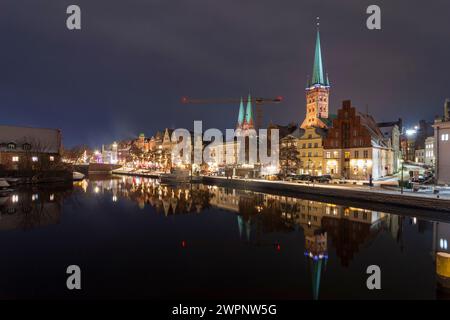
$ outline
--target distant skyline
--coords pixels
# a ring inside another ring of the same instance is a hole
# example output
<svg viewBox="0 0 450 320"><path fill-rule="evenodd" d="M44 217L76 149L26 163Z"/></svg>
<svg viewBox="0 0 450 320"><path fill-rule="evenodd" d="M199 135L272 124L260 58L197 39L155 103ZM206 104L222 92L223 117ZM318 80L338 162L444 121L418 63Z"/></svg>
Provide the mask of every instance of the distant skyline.
<svg viewBox="0 0 450 320"><path fill-rule="evenodd" d="M312 73L316 28L316 17L320 15L320 23L323 63L330 80L330 112L334 114L346 98L362 112L368 109L378 122L396 120L401 117L406 125L412 125L422 119L430 121L442 113L445 98L450 97L450 18L450 0L410 1L323 0L319 1L284 0L279 2L264 0L239 1L181 0L74 1L58 0L3 0L0 15L0 35L2 42L0 53L0 104L4 115L0 124L58 128L62 130L64 145L88 144L93 147L116 140L134 138L142 132L148 136L167 127L181 127L192 129L194 120L204 120L204 127L233 128L237 122L239 105L181 105L181 96L200 98L238 98L250 94L260 97L284 96L283 104L264 106L264 121L285 124L292 122L302 123L305 113L305 89L307 78ZM82 31L69 31L66 27L66 7L71 4L80 5L82 12ZM372 4L380 5L382 12L382 30L372 31L366 28L366 8Z"/></svg>

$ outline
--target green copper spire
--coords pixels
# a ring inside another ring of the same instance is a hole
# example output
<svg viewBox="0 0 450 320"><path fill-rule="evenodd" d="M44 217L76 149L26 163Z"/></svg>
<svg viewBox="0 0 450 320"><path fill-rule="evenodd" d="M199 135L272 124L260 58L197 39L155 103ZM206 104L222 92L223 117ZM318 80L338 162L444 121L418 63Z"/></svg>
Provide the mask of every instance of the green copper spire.
<svg viewBox="0 0 450 320"><path fill-rule="evenodd" d="M245 119L248 124L252 123L253 121L252 107L251 100L251 95L249 94L248 96L246 112L246 119Z"/></svg>
<svg viewBox="0 0 450 320"><path fill-rule="evenodd" d="M313 292L313 298L314 300L318 300L319 296L322 267L322 258L317 261L313 260L312 282Z"/></svg>
<svg viewBox="0 0 450 320"><path fill-rule="evenodd" d="M320 36L319 28L318 27L317 32L314 61L313 71L311 85L319 84L324 85L326 85L323 71L323 67L321 51ZM319 26L319 23L317 23L317 26Z"/></svg>
<svg viewBox="0 0 450 320"><path fill-rule="evenodd" d="M243 124L245 115L244 111L243 100L241 96L239 111L238 120L238 126L241 126Z"/></svg>

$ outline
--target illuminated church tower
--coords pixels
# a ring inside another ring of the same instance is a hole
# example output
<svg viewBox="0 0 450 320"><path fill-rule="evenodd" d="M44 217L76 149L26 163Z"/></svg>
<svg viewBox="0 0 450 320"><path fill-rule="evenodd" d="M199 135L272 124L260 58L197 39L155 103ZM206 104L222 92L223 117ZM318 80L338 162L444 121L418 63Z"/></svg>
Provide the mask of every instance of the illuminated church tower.
<svg viewBox="0 0 450 320"><path fill-rule="evenodd" d="M245 131L247 130L254 129L253 111L252 106L251 100L251 96L249 93L247 100L247 104L245 109L245 113L244 110L243 99L241 98L238 117L237 128Z"/></svg>
<svg viewBox="0 0 450 320"><path fill-rule="evenodd" d="M319 23L317 23L317 33L315 51L313 70L311 81L308 81L306 91L306 116L301 126L302 128L317 127L325 128L329 115L328 107L329 105L329 91L330 87L328 78L328 74L324 75L320 40Z"/></svg>

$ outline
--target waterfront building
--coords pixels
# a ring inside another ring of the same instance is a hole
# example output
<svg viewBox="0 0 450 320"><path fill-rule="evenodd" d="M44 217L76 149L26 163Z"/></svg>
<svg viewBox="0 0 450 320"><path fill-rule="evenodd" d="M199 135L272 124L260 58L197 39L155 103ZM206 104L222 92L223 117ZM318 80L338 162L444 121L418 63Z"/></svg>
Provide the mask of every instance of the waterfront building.
<svg viewBox="0 0 450 320"><path fill-rule="evenodd" d="M447 99L444 108L444 116L435 120L434 126L435 156L436 176L438 183L443 184L450 184L450 116L448 113L449 107L449 103Z"/></svg>
<svg viewBox="0 0 450 320"><path fill-rule="evenodd" d="M146 138L144 133L141 133L138 138L134 142L137 148L141 150L143 152L148 152L150 149L149 145L150 139Z"/></svg>
<svg viewBox="0 0 450 320"><path fill-rule="evenodd" d="M302 130L304 131L298 140L298 142L301 162L300 171L301 174L309 174L315 176L320 176L324 174L323 157L323 142L327 135L327 129L320 127L308 127Z"/></svg>
<svg viewBox="0 0 450 320"><path fill-rule="evenodd" d="M393 152L372 116L358 112L355 107L351 107L351 100L345 100L341 109L338 112L337 118L333 120L333 127L329 129L327 137L324 141L325 165L326 172L336 178L342 178L354 180L368 180L371 178L376 179L393 173Z"/></svg>
<svg viewBox="0 0 450 320"><path fill-rule="evenodd" d="M429 166L432 167L434 167L435 163L435 159L434 150L435 140L434 136L432 136L425 139L425 152L424 163Z"/></svg>
<svg viewBox="0 0 450 320"><path fill-rule="evenodd" d="M108 145L102 145L102 155L103 163L116 164L118 163L118 146L117 142L113 142L112 144Z"/></svg>
<svg viewBox="0 0 450 320"><path fill-rule="evenodd" d="M403 133L402 142L402 148L403 156L405 161L416 162L416 150L425 150L425 141L428 137L433 135L433 129L432 124L424 120L420 120L418 125L416 125L410 128L406 128Z"/></svg>
<svg viewBox="0 0 450 320"><path fill-rule="evenodd" d="M426 163L425 162L425 149L416 149L415 152L415 163L422 164Z"/></svg>
<svg viewBox="0 0 450 320"><path fill-rule="evenodd" d="M395 173L400 170L402 157L401 140L402 122L401 118L397 120L399 121L378 123L378 126L386 140L386 144L392 148L393 154L393 172Z"/></svg>
<svg viewBox="0 0 450 320"><path fill-rule="evenodd" d="M43 170L52 167L60 162L62 149L62 140L61 131L58 129L34 128L2 125L0 128L0 167L5 170Z"/></svg>

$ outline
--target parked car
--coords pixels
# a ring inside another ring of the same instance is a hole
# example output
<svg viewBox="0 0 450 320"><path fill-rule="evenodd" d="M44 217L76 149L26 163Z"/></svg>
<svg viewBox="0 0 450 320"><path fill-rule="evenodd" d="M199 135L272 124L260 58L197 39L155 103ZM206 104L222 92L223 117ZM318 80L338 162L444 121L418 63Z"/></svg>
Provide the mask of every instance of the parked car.
<svg viewBox="0 0 450 320"><path fill-rule="evenodd" d="M301 181L310 182L314 181L312 179L312 176L311 175L303 174L299 176L298 175L298 180Z"/></svg>
<svg viewBox="0 0 450 320"><path fill-rule="evenodd" d="M329 183L332 179L331 175L324 175L317 177L317 180L316 181L320 183Z"/></svg>

